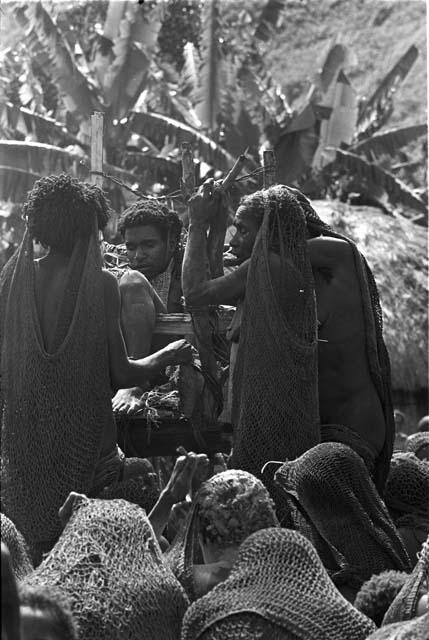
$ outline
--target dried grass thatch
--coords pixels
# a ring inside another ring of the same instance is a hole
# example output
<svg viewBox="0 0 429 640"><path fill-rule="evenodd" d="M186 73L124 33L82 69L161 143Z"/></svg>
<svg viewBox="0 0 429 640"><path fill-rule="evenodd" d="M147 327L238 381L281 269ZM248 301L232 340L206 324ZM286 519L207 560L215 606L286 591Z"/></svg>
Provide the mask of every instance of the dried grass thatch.
<svg viewBox="0 0 429 640"><path fill-rule="evenodd" d="M428 238L427 229L417 226L401 216L390 217L382 213L379 209L363 206L352 206L338 202L314 201L313 204L320 217L337 231L351 238L365 256L374 274L379 291L384 316L384 336L391 360L393 389L414 392L428 388Z"/></svg>

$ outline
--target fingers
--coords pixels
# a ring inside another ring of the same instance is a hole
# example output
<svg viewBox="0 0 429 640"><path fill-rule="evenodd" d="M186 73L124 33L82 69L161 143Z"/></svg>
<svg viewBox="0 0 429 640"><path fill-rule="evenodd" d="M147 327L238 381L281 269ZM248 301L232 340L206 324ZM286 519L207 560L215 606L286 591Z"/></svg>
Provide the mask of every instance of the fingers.
<svg viewBox="0 0 429 640"><path fill-rule="evenodd" d="M83 494L74 492L70 492L66 500L59 510L58 514L61 522L63 526L65 526L74 508L80 503L86 500L88 498Z"/></svg>

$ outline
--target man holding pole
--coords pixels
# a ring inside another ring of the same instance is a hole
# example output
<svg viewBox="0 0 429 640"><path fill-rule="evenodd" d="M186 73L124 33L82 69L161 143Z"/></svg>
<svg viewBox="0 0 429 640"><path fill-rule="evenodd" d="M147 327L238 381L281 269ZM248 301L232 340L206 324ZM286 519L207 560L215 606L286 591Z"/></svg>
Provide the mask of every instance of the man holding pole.
<svg viewBox="0 0 429 640"><path fill-rule="evenodd" d="M363 458L381 492L387 473L393 445L393 435L389 363L381 332L381 311L372 274L353 243L335 234L320 220L308 201L300 192L279 184L243 198L234 218L236 233L229 244L239 266L233 273L213 279L206 278L205 264L208 227L219 234L225 234L226 211L219 186L208 181L190 201L190 227L183 268L183 289L187 305L236 304L242 321L236 319L231 338L238 341L231 354L236 356L235 369L232 375L232 421L235 429L232 465L260 476L263 465L270 460L292 459L313 446L321 439L339 441L349 445Z"/></svg>

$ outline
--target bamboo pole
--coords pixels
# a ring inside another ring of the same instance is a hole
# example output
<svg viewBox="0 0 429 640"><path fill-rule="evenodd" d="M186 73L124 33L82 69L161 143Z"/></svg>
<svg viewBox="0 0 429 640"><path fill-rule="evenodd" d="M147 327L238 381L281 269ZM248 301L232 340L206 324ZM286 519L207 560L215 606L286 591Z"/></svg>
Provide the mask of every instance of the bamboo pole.
<svg viewBox="0 0 429 640"><path fill-rule="evenodd" d="M101 112L95 112L91 117L91 171L103 172L103 136L104 114ZM102 188L103 180L102 176L91 173L91 182Z"/></svg>
<svg viewBox="0 0 429 640"><path fill-rule="evenodd" d="M263 153L263 183L264 189L266 189L273 185L277 184L277 177L276 162L275 153L273 149L266 149Z"/></svg>

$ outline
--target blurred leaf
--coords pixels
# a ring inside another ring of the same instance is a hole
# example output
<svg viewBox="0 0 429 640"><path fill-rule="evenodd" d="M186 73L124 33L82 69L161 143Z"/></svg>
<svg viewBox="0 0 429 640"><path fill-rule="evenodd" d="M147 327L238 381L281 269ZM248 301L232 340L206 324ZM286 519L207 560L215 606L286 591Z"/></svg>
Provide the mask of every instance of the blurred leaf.
<svg viewBox="0 0 429 640"><path fill-rule="evenodd" d="M337 166L340 170L345 170L352 175L357 180L362 180L362 182L369 193L378 193L380 188L384 189L388 196L389 200L393 205L398 204L414 209L424 214L427 222L427 207L425 203L413 193L411 189L392 174L373 163L369 162L363 158L347 151L336 149L337 157L333 164Z"/></svg>
<svg viewBox="0 0 429 640"><path fill-rule="evenodd" d="M402 128L393 129L381 132L352 145L349 150L354 153L364 153L368 155L373 154L377 156L384 154L395 155L397 151L419 137L427 134L428 129L426 124L421 124Z"/></svg>
<svg viewBox="0 0 429 640"><path fill-rule="evenodd" d="M148 137L159 148L163 147L165 138L172 140L178 149L182 142L190 142L204 161L222 171L227 171L234 165L235 158L209 138L185 124L173 119L159 114L149 113L133 113L129 124L131 131Z"/></svg>
<svg viewBox="0 0 429 640"><path fill-rule="evenodd" d="M258 25L254 33L254 37L265 42L268 42L272 35L273 29L276 25L280 14L285 5L285 0L268 0L264 6L261 13Z"/></svg>
<svg viewBox="0 0 429 640"><path fill-rule="evenodd" d="M383 79L374 93L371 97L361 108L358 117L356 135L357 140L374 133L384 125L390 112L390 103L392 95L394 91L406 77L418 56L418 49L413 44Z"/></svg>

